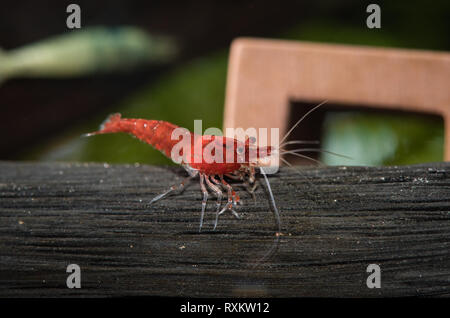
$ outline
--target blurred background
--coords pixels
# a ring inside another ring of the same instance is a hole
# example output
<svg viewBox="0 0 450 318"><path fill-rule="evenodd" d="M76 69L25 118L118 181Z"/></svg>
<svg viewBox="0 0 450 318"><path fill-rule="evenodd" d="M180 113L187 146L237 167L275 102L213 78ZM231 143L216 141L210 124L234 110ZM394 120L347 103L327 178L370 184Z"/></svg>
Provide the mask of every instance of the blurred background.
<svg viewBox="0 0 450 318"><path fill-rule="evenodd" d="M211 1L201 0L189 2L173 1L17 1L2 1L0 9L0 160L79 161L122 163L171 164L168 159L147 145L124 134L105 135L82 139L81 134L96 130L109 113L120 112L126 117L166 120L193 130L194 119L203 119L203 127L222 127L225 88L229 46L234 37L246 36L390 47L450 51L450 1L375 1L381 8L381 29L367 29L366 24L366 7L371 1L247 1ZM349 164L382 165L443 161L443 119L434 116L357 113L330 113L323 121L319 138L324 149L331 148L354 159L350 160L334 156L321 158L326 164ZM81 9L81 29L68 30L66 7L75 2Z"/></svg>

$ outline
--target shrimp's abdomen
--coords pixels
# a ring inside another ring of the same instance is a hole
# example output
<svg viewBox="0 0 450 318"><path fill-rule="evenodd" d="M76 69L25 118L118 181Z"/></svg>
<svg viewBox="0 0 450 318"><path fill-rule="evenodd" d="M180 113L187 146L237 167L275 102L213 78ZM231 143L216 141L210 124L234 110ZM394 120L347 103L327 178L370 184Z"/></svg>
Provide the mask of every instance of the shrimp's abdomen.
<svg viewBox="0 0 450 318"><path fill-rule="evenodd" d="M99 134L114 133L122 132L131 134L140 140L151 145L156 149L162 152L170 159L172 147L179 141L171 139L172 133L174 129L179 128L179 126L173 124L165 121L125 118L121 118L121 114L117 113L109 116L100 127L98 131L86 135L89 135L87 136Z"/></svg>

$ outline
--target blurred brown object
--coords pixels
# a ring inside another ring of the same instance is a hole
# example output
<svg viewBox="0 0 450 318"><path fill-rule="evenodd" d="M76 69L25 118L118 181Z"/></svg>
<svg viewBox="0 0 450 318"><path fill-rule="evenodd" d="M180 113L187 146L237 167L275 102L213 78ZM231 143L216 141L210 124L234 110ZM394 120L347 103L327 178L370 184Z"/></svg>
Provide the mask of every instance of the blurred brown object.
<svg viewBox="0 0 450 318"><path fill-rule="evenodd" d="M240 127L244 129L251 127L280 128L280 137L284 135L288 128L291 101L321 102L325 100L345 106L360 105L364 107L425 113L442 116L445 123L445 160L450 161L450 54L442 52L325 44L246 38L240 38L233 41L229 60L224 121L224 129L230 127Z"/></svg>

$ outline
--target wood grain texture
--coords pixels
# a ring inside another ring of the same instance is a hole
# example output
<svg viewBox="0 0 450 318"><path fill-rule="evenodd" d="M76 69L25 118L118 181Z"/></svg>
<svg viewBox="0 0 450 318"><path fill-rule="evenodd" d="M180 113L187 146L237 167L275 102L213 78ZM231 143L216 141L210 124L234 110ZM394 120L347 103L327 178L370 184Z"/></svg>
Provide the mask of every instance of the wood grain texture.
<svg viewBox="0 0 450 318"><path fill-rule="evenodd" d="M281 213L283 232L276 254L268 261L254 268L254 264L273 246L275 228L266 192L262 186L257 192L257 204L244 191L240 191L245 202L239 209L243 218L238 220L228 213L222 216L217 231L211 231L214 219L215 198L210 196L203 232L198 233L201 199L200 186L196 180L182 193L148 206L152 197L185 178L185 172L177 168L130 165L0 162L0 297L55 297L149 295L162 296L213 297L245 296L272 297L328 296L368 297L425 295L450 296L450 162L411 166L374 168L356 167L303 168L300 174L286 168L269 178ZM81 267L81 289L67 289L66 284L66 266L74 263ZM373 263L381 265L381 289L370 289L366 287L367 266Z"/></svg>

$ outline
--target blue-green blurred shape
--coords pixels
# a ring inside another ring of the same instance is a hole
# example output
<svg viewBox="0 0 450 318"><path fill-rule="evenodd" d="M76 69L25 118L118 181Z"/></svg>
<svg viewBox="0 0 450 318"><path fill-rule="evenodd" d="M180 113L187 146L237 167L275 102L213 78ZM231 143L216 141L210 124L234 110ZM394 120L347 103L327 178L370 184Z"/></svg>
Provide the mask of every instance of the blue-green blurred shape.
<svg viewBox="0 0 450 318"><path fill-rule="evenodd" d="M128 26L120 27L90 27L74 31L70 31L65 34L53 37L6 52L0 50L0 81L13 77L67 77L82 76L100 72L126 71L148 63L162 63L173 59L177 52L176 45L171 38L151 35L136 27Z"/></svg>
<svg viewBox="0 0 450 318"><path fill-rule="evenodd" d="M385 114L357 112L349 112L328 112L325 117L322 136L322 148L331 151L351 157L352 160L328 154L323 154L321 160L328 165L365 165L369 166L382 165L401 165L443 161L444 132L443 121L434 117L411 114Z"/></svg>

